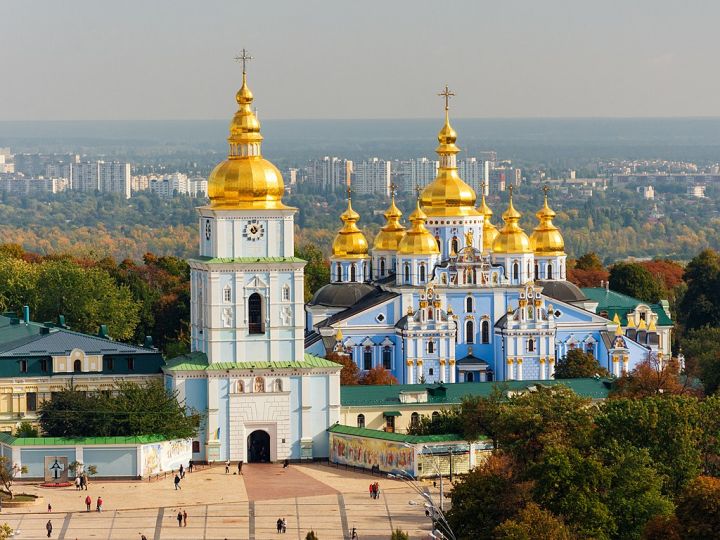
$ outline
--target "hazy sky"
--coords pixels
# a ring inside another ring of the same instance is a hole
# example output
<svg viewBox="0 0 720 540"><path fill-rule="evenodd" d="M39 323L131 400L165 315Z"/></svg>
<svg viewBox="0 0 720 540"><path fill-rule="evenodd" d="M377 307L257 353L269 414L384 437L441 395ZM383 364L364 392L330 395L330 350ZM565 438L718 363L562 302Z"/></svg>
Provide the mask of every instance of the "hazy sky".
<svg viewBox="0 0 720 540"><path fill-rule="evenodd" d="M714 0L500 0L488 1L362 0L350 1L193 0L1 0L0 5L0 120L206 119L231 117L241 72L233 57L245 46L255 58L249 66L249 80L261 118L401 118L436 117L442 114L442 100L436 96L446 82L458 94L451 106L456 117L720 116L719 2Z"/></svg>

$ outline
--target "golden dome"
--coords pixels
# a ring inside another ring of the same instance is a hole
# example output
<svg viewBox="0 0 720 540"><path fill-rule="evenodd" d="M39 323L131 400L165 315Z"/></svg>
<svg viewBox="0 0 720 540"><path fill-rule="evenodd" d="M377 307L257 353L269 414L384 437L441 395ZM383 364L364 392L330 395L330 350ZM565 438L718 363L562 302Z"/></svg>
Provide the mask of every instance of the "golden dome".
<svg viewBox="0 0 720 540"><path fill-rule="evenodd" d="M410 214L409 219L412 224L411 228L405 232L398 246L398 254L411 255L431 255L440 253L438 245L436 240L424 225L427 218L427 216L420 207L420 200L417 200L416 209Z"/></svg>
<svg viewBox="0 0 720 540"><path fill-rule="evenodd" d="M261 154L261 143L263 138L260 132L260 123L251 108L253 95L247 85L246 74L244 71L242 86L235 96L239 107L230 125L229 148L228 159L217 165L208 177L208 193L212 207L224 209L289 209L282 202L284 185L281 173L272 163L264 159Z"/></svg>
<svg viewBox="0 0 720 540"><path fill-rule="evenodd" d="M510 188L509 204L508 208L502 215L505 224L498 234L493 243L492 249L494 253L500 254L505 253L532 253L530 246L530 241L527 235L518 224L521 215L514 207L512 201L512 188Z"/></svg>
<svg viewBox="0 0 720 540"><path fill-rule="evenodd" d="M332 247L333 257L350 258L366 258L368 254L368 244L364 235L357 226L356 223L361 216L351 207L351 199L348 197L348 205L346 210L342 213L340 217L344 224L335 237Z"/></svg>
<svg viewBox="0 0 720 540"><path fill-rule="evenodd" d="M496 227L490 222L493 213L487 204L485 198L484 191L482 192L481 204L477 211L484 217L483 232L483 240L482 251L488 251L492 250L493 244L499 233Z"/></svg>
<svg viewBox="0 0 720 540"><path fill-rule="evenodd" d="M421 197L421 204L428 216L479 216L478 212L475 208L476 196L474 190L459 177L456 164L456 154L461 150L456 146L457 134L450 124L449 117L448 97L452 95L446 87L445 93L439 94L446 97L445 122L438 134L439 146L435 149L441 160L436 178L423 190Z"/></svg>
<svg viewBox="0 0 720 540"><path fill-rule="evenodd" d="M402 215L402 213L396 205L394 193L393 193L390 206L384 214L386 221L386 225L382 227L376 236L374 242L373 249L380 251L396 251L401 240L405 233L405 228L399 221Z"/></svg>
<svg viewBox="0 0 720 540"><path fill-rule="evenodd" d="M536 213L539 223L530 236L531 248L536 254L549 256L558 255L564 255L564 240L558 228L551 221L557 214L549 207L547 197L547 189L545 194L543 207Z"/></svg>

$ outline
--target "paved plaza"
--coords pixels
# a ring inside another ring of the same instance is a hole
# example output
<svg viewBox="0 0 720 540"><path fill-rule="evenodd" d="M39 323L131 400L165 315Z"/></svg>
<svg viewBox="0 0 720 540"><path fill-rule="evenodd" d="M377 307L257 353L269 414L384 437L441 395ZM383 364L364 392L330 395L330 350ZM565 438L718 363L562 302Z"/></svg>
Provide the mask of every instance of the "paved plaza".
<svg viewBox="0 0 720 540"><path fill-rule="evenodd" d="M0 522L6 522L21 533L16 537L21 539L47 538L45 527L49 518L53 524L52 538L69 539L139 539L142 533L149 539L256 539L277 538L276 523L278 518L286 518L288 532L281 538L303 540L308 530L313 529L320 540L348 538L349 529L356 526L360 539L388 539L393 529L398 527L408 532L413 539L428 538L429 522L424 513L423 500L409 484L385 478L349 472L326 465L292 465L286 469L277 464L254 464L243 467L243 476L237 476L235 467L226 475L223 465L185 475L181 490L174 490L171 475L167 479L151 482L91 482L88 491L78 492L74 487L55 490L28 485L17 485L17 492L35 493L44 497L44 501L29 509L4 509ZM104 512L86 512L84 500L89 493L94 505L98 495L104 499ZM376 480L380 482L381 496L375 500L369 497L368 484ZM180 509L188 513L187 526L178 527L177 514ZM45 511L49 502L52 506L52 513ZM430 492L437 498L437 492L430 487Z"/></svg>

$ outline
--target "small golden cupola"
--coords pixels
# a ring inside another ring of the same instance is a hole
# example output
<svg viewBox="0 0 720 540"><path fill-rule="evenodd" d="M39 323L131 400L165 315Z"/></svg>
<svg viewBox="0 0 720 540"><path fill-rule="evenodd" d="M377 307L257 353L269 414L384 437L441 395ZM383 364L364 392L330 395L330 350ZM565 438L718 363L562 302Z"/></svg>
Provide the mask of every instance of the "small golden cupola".
<svg viewBox="0 0 720 540"><path fill-rule="evenodd" d="M262 135L260 133L260 124L251 107L253 95L248 86L245 63L252 58L244 51L239 58L243 63L242 86L235 96L239 107L230 124L229 149L228 158L216 166L208 178L208 192L211 207L222 209L270 209L290 209L281 202L284 192L284 185L281 173L272 163L262 157L261 150Z"/></svg>
<svg viewBox="0 0 720 540"><path fill-rule="evenodd" d="M374 240L373 249L377 251L397 251L399 244L405 233L405 228L400 222L400 218L402 217L402 213L395 203L395 193L393 188L391 199L391 204L384 214L387 223L379 231Z"/></svg>
<svg viewBox="0 0 720 540"><path fill-rule="evenodd" d="M512 196L513 187L509 186L509 204L508 208L502 215L505 224L500 230L495 240L494 240L492 249L495 254L524 253L532 253L528 236L518 224L521 214L513 207Z"/></svg>
<svg viewBox="0 0 720 540"><path fill-rule="evenodd" d="M351 201L351 192L348 188L348 202L347 209L340 215L343 225L336 235L332 245L333 257L342 258L368 258L368 243L362 231L357 227L356 223L360 219L360 215L352 208Z"/></svg>
<svg viewBox="0 0 720 540"><path fill-rule="evenodd" d="M557 226L554 225L552 221L556 214L549 206L547 193L549 188L545 185L544 190L544 206L535 214L539 221L538 225L534 230L530 237L531 248L537 255L550 256L564 255L564 240Z"/></svg>
<svg viewBox="0 0 720 540"><path fill-rule="evenodd" d="M491 220L493 213L486 202L484 191L486 185L482 183L482 192L481 203L477 211L484 217L483 232L483 239L482 252L492 251L493 244L499 233L496 227L492 224Z"/></svg>
<svg viewBox="0 0 720 540"><path fill-rule="evenodd" d="M475 207L476 197L475 191L458 176L456 157L460 150L456 144L457 134L450 124L449 117L449 98L455 95L446 86L444 91L438 95L445 97L445 122L438 134L439 146L435 149L439 157L439 166L436 178L422 191L421 202L424 212L430 217L445 216L479 216L478 211Z"/></svg>
<svg viewBox="0 0 720 540"><path fill-rule="evenodd" d="M409 219L412 225L405 233L398 246L398 254L407 255L439 255L440 251L436 240L430 232L425 226L427 216L420 206L420 199L418 198L415 210L410 214Z"/></svg>

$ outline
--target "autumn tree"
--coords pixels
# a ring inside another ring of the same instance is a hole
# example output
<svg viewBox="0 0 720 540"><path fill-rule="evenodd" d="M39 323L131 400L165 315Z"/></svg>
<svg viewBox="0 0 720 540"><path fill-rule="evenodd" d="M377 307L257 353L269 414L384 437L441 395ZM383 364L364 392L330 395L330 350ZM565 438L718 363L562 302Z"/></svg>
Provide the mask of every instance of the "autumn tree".
<svg viewBox="0 0 720 540"><path fill-rule="evenodd" d="M568 351L566 355L558 360L556 364L554 376L557 379L562 379L585 378L597 376L607 377L610 375L607 369L601 367L593 355L580 349L573 349Z"/></svg>
<svg viewBox="0 0 720 540"><path fill-rule="evenodd" d="M575 260L574 268L582 270L601 270L604 268L601 260L598 255L594 252L588 252L581 256Z"/></svg>
<svg viewBox="0 0 720 540"><path fill-rule="evenodd" d="M382 366L377 366L367 371L360 379L359 383L363 385L393 385L398 383L397 379L393 376L391 372Z"/></svg>
<svg viewBox="0 0 720 540"><path fill-rule="evenodd" d="M660 282L647 269L640 265L635 263L616 263L610 270L610 288L614 291L627 295L645 302L655 303L660 299L662 292L662 288Z"/></svg>
<svg viewBox="0 0 720 540"><path fill-rule="evenodd" d="M712 538L720 538L720 479L711 477L701 476L692 481L680 495L678 499L676 512L682 537L685 540L706 540Z"/></svg>
<svg viewBox="0 0 720 540"><path fill-rule="evenodd" d="M340 385L355 385L359 384L359 368L350 355L342 352L333 352L326 355L327 359L343 366L340 375Z"/></svg>
<svg viewBox="0 0 720 540"><path fill-rule="evenodd" d="M518 512L517 516L504 522L495 528L493 536L494 540L572 540L573 536L570 530L561 519L534 503L530 503Z"/></svg>
<svg viewBox="0 0 720 540"><path fill-rule="evenodd" d="M662 359L655 352L650 352L645 360L636 365L634 369L617 379L611 396L636 397L642 397L664 395L696 395L701 393L698 389L691 387L691 379L686 377L681 378L679 365L676 358Z"/></svg>

